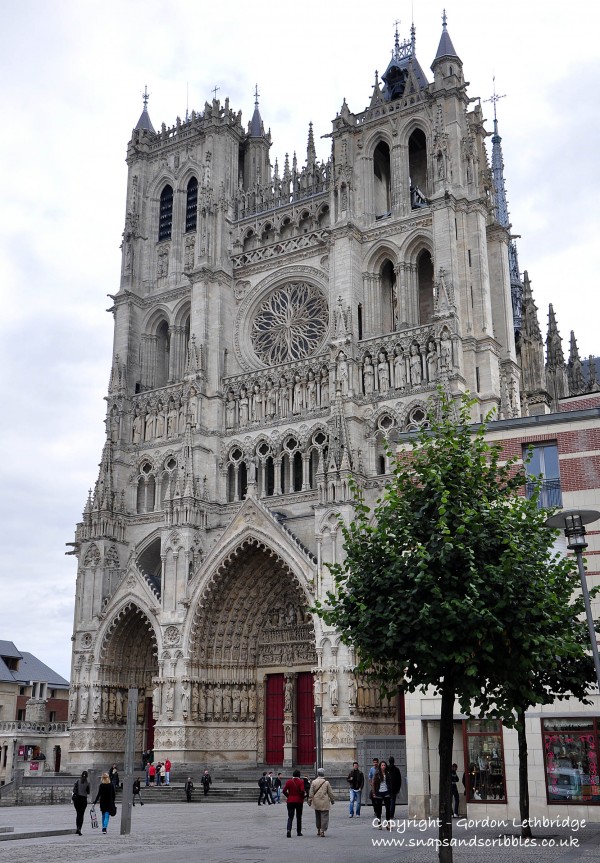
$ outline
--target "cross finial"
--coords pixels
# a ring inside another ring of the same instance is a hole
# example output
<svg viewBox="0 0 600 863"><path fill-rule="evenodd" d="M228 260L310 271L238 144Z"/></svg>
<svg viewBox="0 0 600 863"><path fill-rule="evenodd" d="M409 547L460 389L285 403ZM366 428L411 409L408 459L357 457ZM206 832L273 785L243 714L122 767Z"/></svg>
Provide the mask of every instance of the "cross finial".
<svg viewBox="0 0 600 863"><path fill-rule="evenodd" d="M145 89L143 95L143 105L145 112L147 108L149 98L149 94L147 90L147 85L145 85Z"/></svg>
<svg viewBox="0 0 600 863"><path fill-rule="evenodd" d="M443 24L443 29L445 30L447 26L447 17L445 7L443 10L442 20Z"/></svg>
<svg viewBox="0 0 600 863"><path fill-rule="evenodd" d="M259 85L255 84L255 89L254 93L255 101L255 107L258 108L258 99L260 94L259 94L258 90L258 86Z"/></svg>
<svg viewBox="0 0 600 863"><path fill-rule="evenodd" d="M394 54L397 58L399 54L399 31L398 29L400 22L399 18L394 21L395 30L394 45Z"/></svg>
<svg viewBox="0 0 600 863"><path fill-rule="evenodd" d="M217 92L221 89L217 86L215 86L212 91L213 93L213 99L216 100L216 96Z"/></svg>
<svg viewBox="0 0 600 863"><path fill-rule="evenodd" d="M493 103L494 115L494 122L498 121L497 120L496 113L496 104L501 98L505 98L506 94L499 95L496 93L495 82L495 74L493 77L493 95L488 99L482 101L489 102Z"/></svg>

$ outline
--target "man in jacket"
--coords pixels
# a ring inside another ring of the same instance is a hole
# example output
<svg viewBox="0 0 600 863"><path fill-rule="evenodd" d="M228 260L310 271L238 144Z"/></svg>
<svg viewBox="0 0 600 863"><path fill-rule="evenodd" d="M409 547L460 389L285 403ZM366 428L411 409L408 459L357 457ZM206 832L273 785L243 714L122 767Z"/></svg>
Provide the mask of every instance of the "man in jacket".
<svg viewBox="0 0 600 863"><path fill-rule="evenodd" d="M352 769L348 774L347 779L349 786L349 817L353 818L355 813L354 808L356 802L356 816L360 817L362 791L364 784L364 775L359 769L358 762L354 760Z"/></svg>
<svg viewBox="0 0 600 863"><path fill-rule="evenodd" d="M391 788L390 789L391 796L390 805L390 818L394 817L397 796L399 793L401 788L402 782L401 774L399 769L395 764L395 760L393 756L390 756L388 760L388 774L390 777Z"/></svg>

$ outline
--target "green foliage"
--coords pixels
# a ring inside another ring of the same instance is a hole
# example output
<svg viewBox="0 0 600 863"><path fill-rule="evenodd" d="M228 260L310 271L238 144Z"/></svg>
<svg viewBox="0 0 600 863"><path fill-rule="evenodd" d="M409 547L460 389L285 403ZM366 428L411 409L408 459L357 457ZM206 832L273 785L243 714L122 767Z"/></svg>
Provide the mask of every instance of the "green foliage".
<svg viewBox="0 0 600 863"><path fill-rule="evenodd" d="M473 428L470 422L471 401L466 397L457 405L440 391L438 417L416 435L414 446L397 456L392 478L372 512L355 487L355 518L343 529L346 557L342 563L332 566L335 588L324 605L317 602L316 613L340 632L343 640L356 648L363 668L372 670L387 685L412 691L432 686L440 693L443 686L454 691L464 711L492 711L509 723L514 719L513 706L553 700L555 692L584 696L587 681L593 679L593 667L585 652L585 624L578 620L583 604L575 597L579 581L572 561L552 553L552 535L543 524L547 515L523 495L525 472L515 459L503 460L500 445L485 442L486 424Z"/></svg>

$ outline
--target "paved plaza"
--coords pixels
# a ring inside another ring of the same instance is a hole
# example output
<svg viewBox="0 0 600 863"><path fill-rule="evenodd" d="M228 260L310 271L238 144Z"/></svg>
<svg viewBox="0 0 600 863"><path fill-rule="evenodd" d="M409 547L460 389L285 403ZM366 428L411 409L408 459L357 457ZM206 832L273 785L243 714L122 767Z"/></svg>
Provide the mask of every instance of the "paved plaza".
<svg viewBox="0 0 600 863"><path fill-rule="evenodd" d="M284 860L288 863L311 863L322 860L328 863L424 863L437 861L436 847L408 846L408 842L426 842L437 838L437 829L408 821L406 806L395 813L400 822L395 832L373 829L371 808L363 807L362 818L349 819L347 805L339 800L332 809L329 830L325 839L317 838L312 809L304 807L303 837L286 838L286 806L280 805L259 807L250 803L215 803L208 805L201 801L190 804L159 803L134 808L130 835L120 836L121 805L117 819L111 819L107 836L91 828L87 812L82 836L66 834L0 841L0 863L38 863L50 860L54 863L108 862L161 863L176 861L211 863L271 863L275 860ZM567 818L567 811L555 816L568 823L535 828L536 846L520 845L518 828L511 824L466 826L463 821L454 821L454 838L466 844L454 849L454 860L463 863L590 863L600 860L600 824L581 826ZM0 829L13 826L16 834L25 831L74 830L75 813L71 805L0 808ZM404 843L393 847L374 844L382 841ZM552 846L540 844L552 841Z"/></svg>

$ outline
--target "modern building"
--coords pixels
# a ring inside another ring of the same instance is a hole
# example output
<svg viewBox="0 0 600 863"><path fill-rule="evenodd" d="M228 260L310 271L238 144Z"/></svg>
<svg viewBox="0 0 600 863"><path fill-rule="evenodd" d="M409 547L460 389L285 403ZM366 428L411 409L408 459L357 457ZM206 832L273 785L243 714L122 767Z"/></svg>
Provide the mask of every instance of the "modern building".
<svg viewBox="0 0 600 863"><path fill-rule="evenodd" d="M68 747L68 727L67 723L69 690L69 682L60 676L31 653L19 651L12 641L0 641L0 785L13 780L15 770L20 769L31 775L40 775L47 770L59 772L63 753Z"/></svg>
<svg viewBox="0 0 600 863"><path fill-rule="evenodd" d="M543 470L554 471L557 454L541 445L557 443L559 468L577 464L562 444L574 432L595 449L597 379L578 358L574 337L567 365L552 311L546 360L529 277L520 273L507 211L500 135L495 115L490 161L482 103L468 93L462 66L445 21L429 78L417 60L415 28L404 42L395 34L391 59L365 107L355 114L344 101L332 123L330 159L316 159L313 128L309 126L305 163L274 160L257 99L247 126L236 108L215 98L183 120L154 131L146 101L127 148L128 173L120 284L113 297L114 349L107 402L106 437L99 473L72 546L78 561L72 671L70 761L75 766L103 765L122 756L128 687L138 688L138 749L152 748L181 765L313 765L318 742L328 768L344 770L365 738L399 735L405 710L409 799L415 813L428 810L434 765L428 760L438 710L435 699L385 700L356 673L354 652L307 610L332 586L327 565L342 555L339 518L352 518L351 474L373 503L384 488L389 467L385 442L390 433L414 430L426 421L427 403L439 385L455 396L468 390L475 396L474 422L493 409L498 417L497 432L510 447L536 441ZM559 411L572 393L587 407L574 419ZM598 488L597 464L578 489Z"/></svg>

